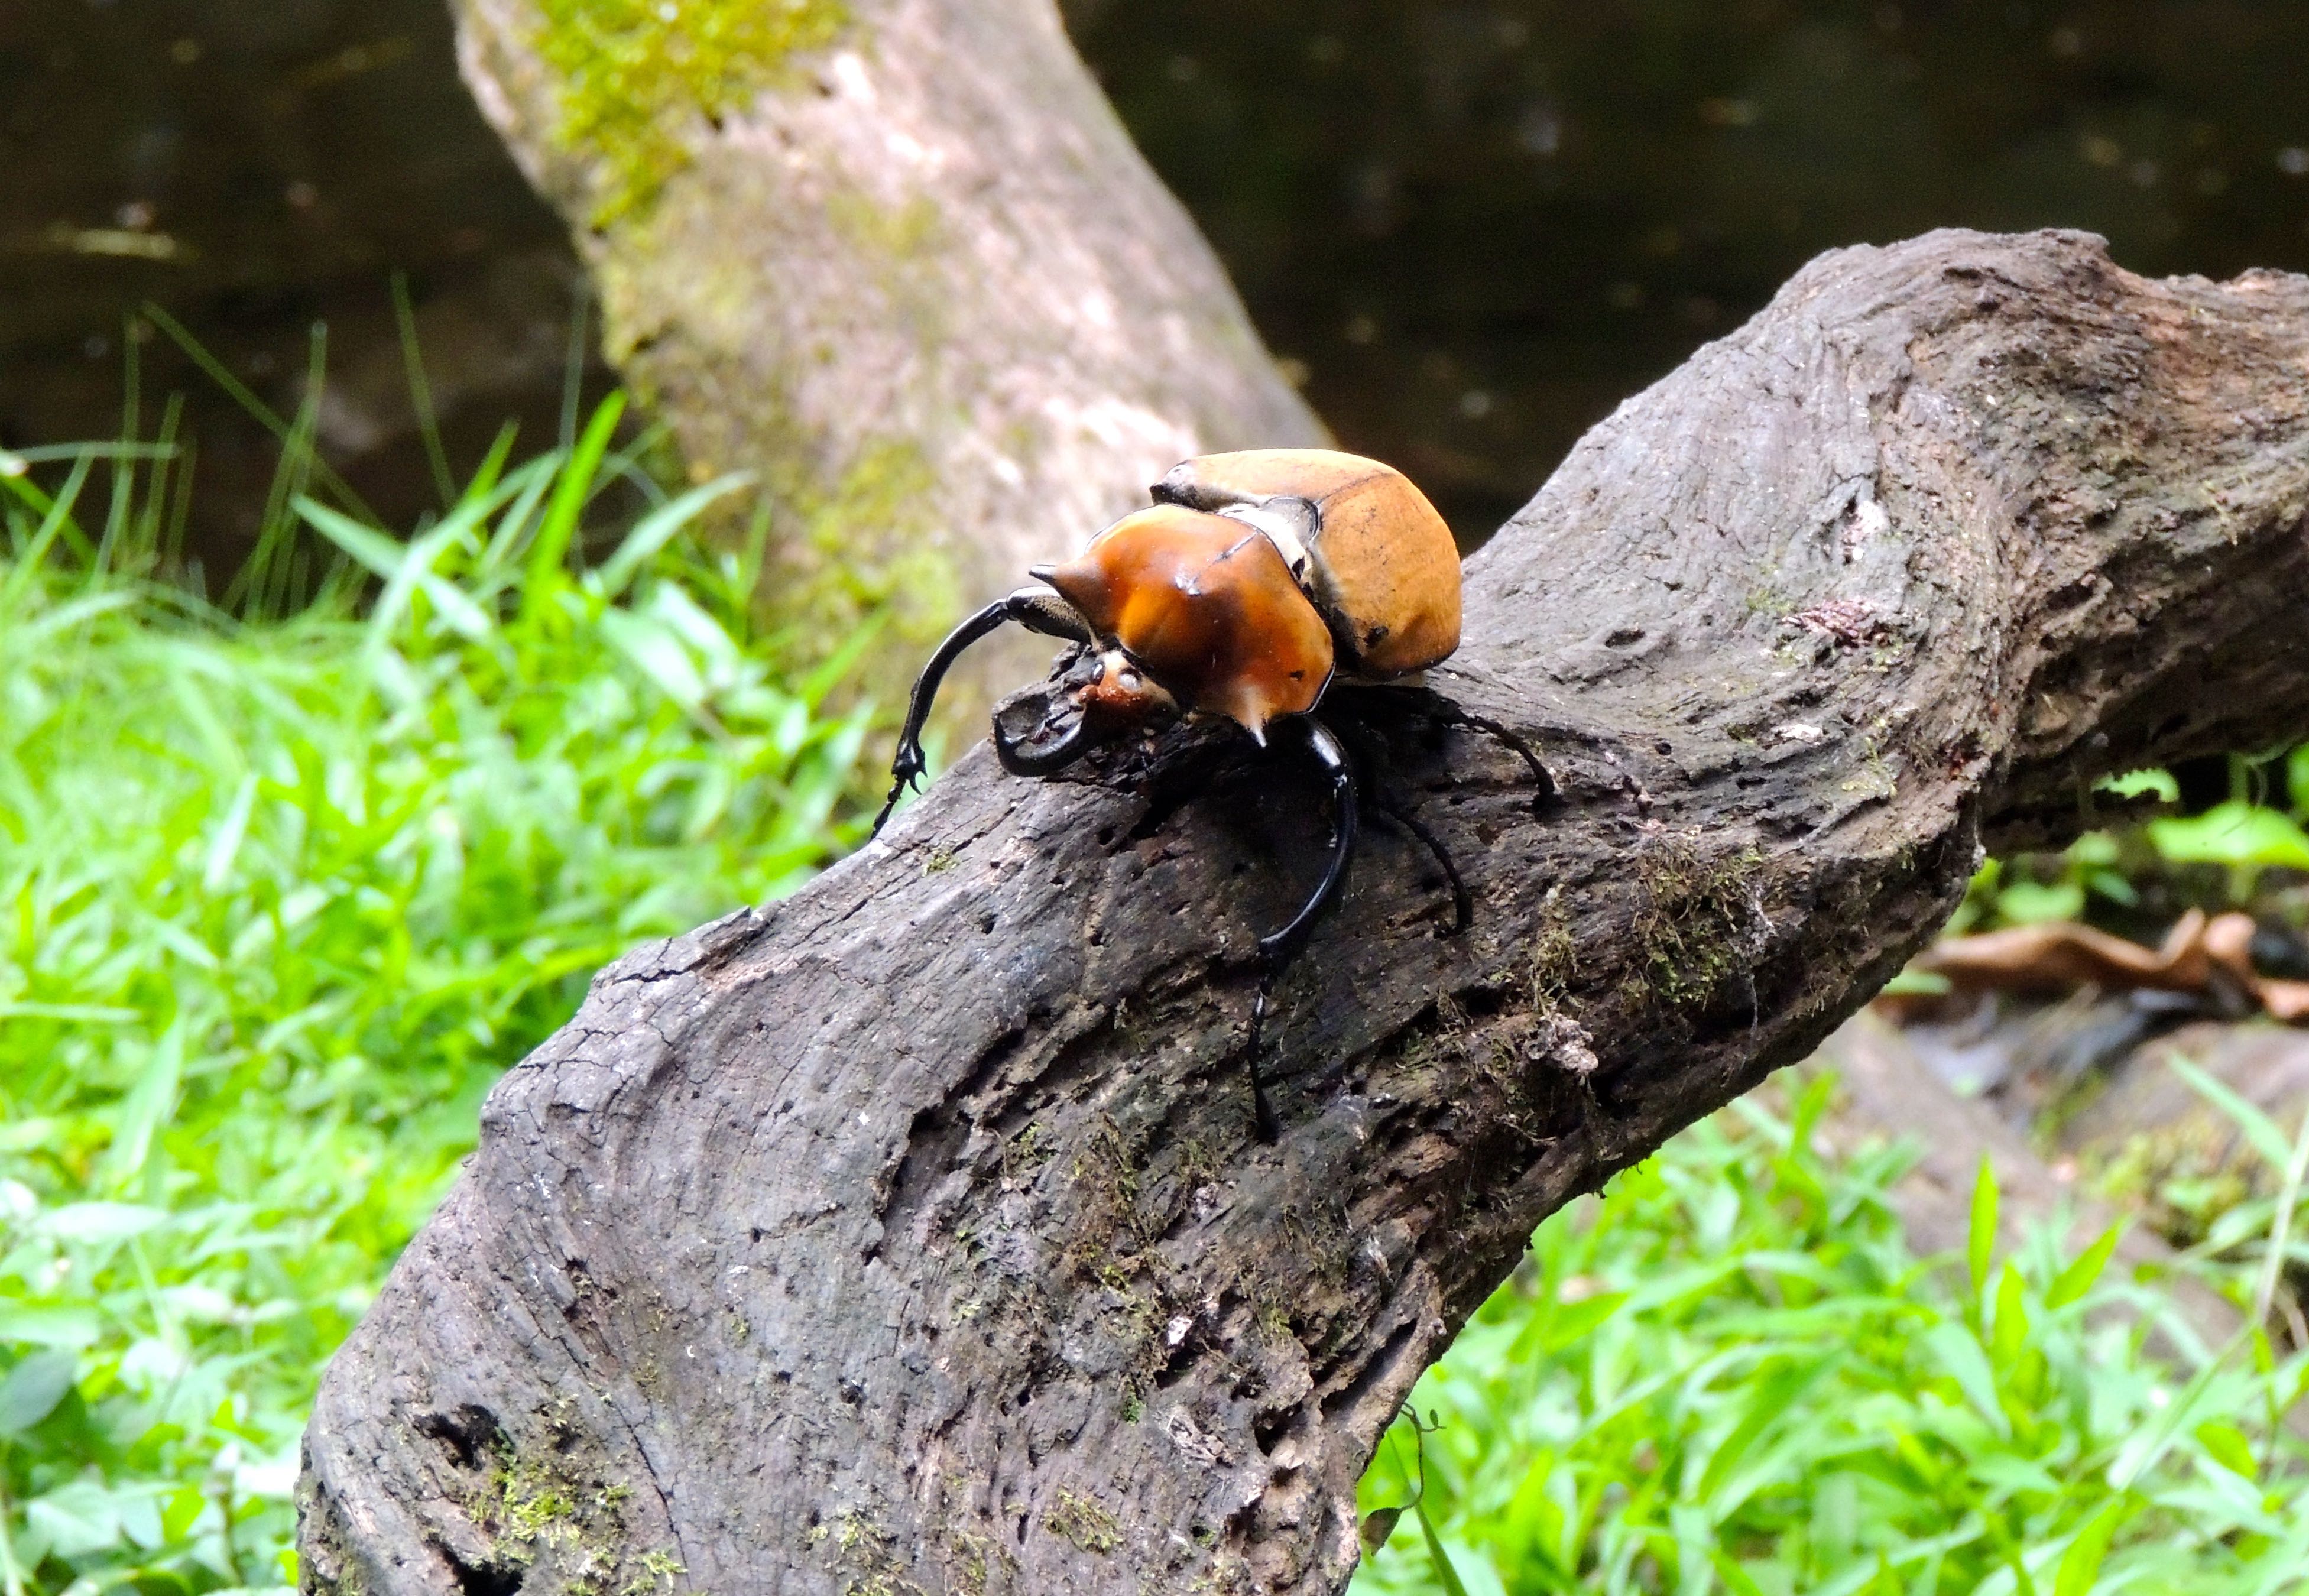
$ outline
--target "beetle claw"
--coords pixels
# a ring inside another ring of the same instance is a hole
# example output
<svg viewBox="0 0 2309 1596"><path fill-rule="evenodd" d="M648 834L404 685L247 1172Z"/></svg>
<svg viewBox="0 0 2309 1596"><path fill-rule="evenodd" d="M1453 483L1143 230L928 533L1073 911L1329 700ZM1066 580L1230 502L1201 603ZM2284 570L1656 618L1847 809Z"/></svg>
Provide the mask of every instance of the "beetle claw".
<svg viewBox="0 0 2309 1596"><path fill-rule="evenodd" d="M905 794L917 787L927 768L926 758L919 742L909 739L902 742L894 757L892 769L893 784L869 830L869 839L877 837L891 816L897 804Z"/></svg>

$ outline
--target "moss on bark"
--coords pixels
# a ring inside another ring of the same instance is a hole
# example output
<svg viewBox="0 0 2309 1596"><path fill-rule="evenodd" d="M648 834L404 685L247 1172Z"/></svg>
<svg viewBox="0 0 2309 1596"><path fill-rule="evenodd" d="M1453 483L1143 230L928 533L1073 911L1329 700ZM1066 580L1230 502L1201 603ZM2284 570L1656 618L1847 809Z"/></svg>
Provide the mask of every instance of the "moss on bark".
<svg viewBox="0 0 2309 1596"><path fill-rule="evenodd" d="M843 0L538 0L544 24L534 43L559 82L560 116L555 137L566 148L598 156L603 167L592 221L600 228L653 202L667 177L688 164L696 127L742 109L758 94L776 84L791 55L831 44L852 20Z"/></svg>

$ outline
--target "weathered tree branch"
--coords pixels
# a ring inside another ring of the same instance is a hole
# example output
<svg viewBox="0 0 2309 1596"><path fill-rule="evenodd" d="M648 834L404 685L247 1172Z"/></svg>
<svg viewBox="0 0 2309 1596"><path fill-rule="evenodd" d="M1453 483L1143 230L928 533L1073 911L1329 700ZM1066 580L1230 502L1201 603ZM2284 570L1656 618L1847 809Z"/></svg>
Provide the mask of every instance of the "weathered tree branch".
<svg viewBox="0 0 2309 1596"><path fill-rule="evenodd" d="M1537 1220L1814 1045L1912 953L1956 902L1987 833L2073 830L2101 773L2309 729L2309 280L2140 280L2083 235L1939 235L1816 261L1753 322L1617 411L1469 567L1467 645L1436 686L1535 740L1563 792L1544 815L1500 749L1381 703L1362 716L1406 799L1457 854L1477 902L1474 930L1448 938L1448 902L1418 848L1379 834L1268 1023L1283 1143L1256 1144L1239 1055L1253 988L1252 941L1293 901L1320 840L1312 781L1258 764L1187 736L1061 783L1007 780L981 749L874 845L791 900L638 953L602 975L577 1019L494 1091L477 1157L328 1376L309 1434L304 1570L316 1590L618 1590L638 1578L703 1592L1338 1590L1354 1561L1353 1483L1414 1378L1516 1260Z"/></svg>

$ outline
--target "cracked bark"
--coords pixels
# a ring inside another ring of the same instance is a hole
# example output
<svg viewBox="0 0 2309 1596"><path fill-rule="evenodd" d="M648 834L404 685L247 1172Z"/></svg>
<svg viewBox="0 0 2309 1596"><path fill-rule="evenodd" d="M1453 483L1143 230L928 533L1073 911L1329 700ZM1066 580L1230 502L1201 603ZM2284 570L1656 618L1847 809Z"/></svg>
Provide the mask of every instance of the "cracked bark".
<svg viewBox="0 0 2309 1596"><path fill-rule="evenodd" d="M1353 1483L1414 1378L1512 1265L1538 1220L1812 1047L1907 959L1956 902L1985 839L2074 830L2099 774L2309 730L2309 279L2138 280L2087 236L1943 234L1814 262L1756 319L1613 415L1468 567L1467 644L1434 686L1534 739L1562 792L1542 815L1511 756L1383 697L1347 708L1406 803L1456 853L1477 904L1474 928L1455 938L1436 872L1408 840L1374 833L1342 908L1284 986L1267 1029L1283 1143L1257 1145L1238 1052L1253 990L1252 945L1303 889L1321 839L1314 779L1184 733L1054 782L1006 779L982 746L874 844L788 901L640 951L601 976L577 1019L492 1093L477 1156L326 1377L307 1438L304 1575L308 1589L415 1592L663 1588L744 1592L1337 1591L1354 1563Z"/></svg>

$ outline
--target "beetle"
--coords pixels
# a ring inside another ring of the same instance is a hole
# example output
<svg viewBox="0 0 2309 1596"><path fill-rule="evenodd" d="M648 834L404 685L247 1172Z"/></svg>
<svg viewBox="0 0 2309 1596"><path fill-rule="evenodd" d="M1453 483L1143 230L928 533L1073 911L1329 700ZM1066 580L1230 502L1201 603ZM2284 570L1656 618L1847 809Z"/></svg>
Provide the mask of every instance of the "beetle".
<svg viewBox="0 0 2309 1596"><path fill-rule="evenodd" d="M878 836L902 797L925 772L921 737L944 677L968 647L1009 623L1079 645L1042 694L1012 700L996 712L992 736L999 762L1014 775L1047 777L1104 745L1181 720L1224 719L1265 747L1272 731L1302 742L1329 785L1332 818L1328 855L1320 881L1291 921L1258 941L1261 972L1248 1049L1260 1139L1274 1142L1277 1126L1258 1071L1258 1032L1271 988L1337 896L1359 837L1361 808L1353 763L1320 710L1337 688L1410 682L1455 652L1461 637L1461 571L1456 543L1441 516L1407 476L1375 460L1323 449L1267 449L1199 456L1177 464L1150 491L1153 505L1112 522L1069 563L1031 567L1032 582L966 618L935 651L915 682L893 762L891 790L872 828ZM1553 786L1534 753L1509 729L1437 698L1440 718L1497 735L1524 758L1545 798ZM1434 853L1451 885L1461 929L1470 907L1456 867L1435 837L1408 815L1383 801L1379 807Z"/></svg>

